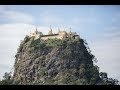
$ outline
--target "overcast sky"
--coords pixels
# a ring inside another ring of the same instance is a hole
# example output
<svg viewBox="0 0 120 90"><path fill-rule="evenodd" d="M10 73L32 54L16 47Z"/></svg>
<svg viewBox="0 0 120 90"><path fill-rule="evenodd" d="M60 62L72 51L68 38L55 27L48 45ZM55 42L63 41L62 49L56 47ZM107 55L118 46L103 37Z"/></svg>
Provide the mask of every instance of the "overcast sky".
<svg viewBox="0 0 120 90"><path fill-rule="evenodd" d="M107 72L109 77L115 78L119 80L120 82L120 70L119 72L120 66L120 54L119 56L120 48L120 22L119 24L120 18L120 6L118 5L105 5L97 5L99 6L91 5L62 5L11 5L5 6L1 5L0 8L0 78L3 78L2 77L5 72L9 72L12 68L14 64L15 59L14 57L17 51L17 49L20 43L20 41L24 39L25 35L29 35L30 32L34 31L36 27L37 27L39 31L44 32L42 33L47 34L48 31L51 24L52 27L54 32L57 32L59 28L63 30L64 28L67 32L71 26L72 30L72 31L77 32L80 36L81 38L86 39L91 50L92 50L92 55L93 53L98 60L98 62L94 64L96 64L100 67L100 71L105 72Z"/></svg>

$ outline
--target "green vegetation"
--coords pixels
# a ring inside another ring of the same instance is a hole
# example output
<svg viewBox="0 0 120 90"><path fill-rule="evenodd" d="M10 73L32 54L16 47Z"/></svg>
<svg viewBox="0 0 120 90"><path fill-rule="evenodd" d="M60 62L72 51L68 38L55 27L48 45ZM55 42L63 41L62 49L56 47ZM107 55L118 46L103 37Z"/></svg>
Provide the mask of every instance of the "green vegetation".
<svg viewBox="0 0 120 90"><path fill-rule="evenodd" d="M11 74L6 72L3 77L4 78L0 81L0 85L15 85L19 84L19 81L14 81L12 78Z"/></svg>
<svg viewBox="0 0 120 90"><path fill-rule="evenodd" d="M67 38L62 40L60 39L49 39L44 41L39 38L35 40L34 39L27 36L26 36L19 46L18 51L16 55L16 61L17 59L18 60L16 63L14 66L15 66L16 73L14 74L18 74L15 76L19 76L19 72L23 78L25 74L27 75L26 79L28 80L27 85L118 85L119 81L116 79L108 78L107 73L103 72L99 73L99 67L93 64L93 62L97 62L97 60L93 54L91 52L90 48L89 48L87 43L85 40L77 38L76 39L72 38ZM9 73L5 73L3 80L0 81L0 84L3 85L14 85L14 84L18 85L25 82L19 80L18 81L11 78L12 77ZM18 58L19 57L20 59L19 61ZM36 80L33 78L37 78Z"/></svg>

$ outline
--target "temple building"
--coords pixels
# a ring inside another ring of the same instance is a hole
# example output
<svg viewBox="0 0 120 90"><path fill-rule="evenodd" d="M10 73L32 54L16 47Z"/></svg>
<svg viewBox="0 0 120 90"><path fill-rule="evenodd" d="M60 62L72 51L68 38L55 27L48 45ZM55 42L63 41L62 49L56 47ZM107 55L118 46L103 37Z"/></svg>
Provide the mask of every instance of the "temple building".
<svg viewBox="0 0 120 90"><path fill-rule="evenodd" d="M71 29L70 32L67 32L63 30L62 31L60 30L57 32L59 33L53 34L51 27L47 35L43 35L43 33L38 31L36 27L36 29L35 32L31 33L30 32L30 37L34 37L34 39L36 39L41 38L42 40L53 39L55 38L60 39L64 39L69 37L72 38L79 38L79 34L78 36L76 32L71 32Z"/></svg>

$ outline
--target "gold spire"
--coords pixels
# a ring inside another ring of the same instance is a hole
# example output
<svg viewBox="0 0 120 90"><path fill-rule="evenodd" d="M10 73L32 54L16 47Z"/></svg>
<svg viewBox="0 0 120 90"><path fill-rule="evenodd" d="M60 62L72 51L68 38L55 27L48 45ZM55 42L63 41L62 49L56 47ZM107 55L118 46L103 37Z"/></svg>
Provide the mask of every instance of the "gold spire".
<svg viewBox="0 0 120 90"><path fill-rule="evenodd" d="M50 32L49 30L48 35L52 35L53 33L52 34L51 24L50 26Z"/></svg>
<svg viewBox="0 0 120 90"><path fill-rule="evenodd" d="M58 28L58 32L60 32L59 26Z"/></svg>
<svg viewBox="0 0 120 90"><path fill-rule="evenodd" d="M36 26L36 30L37 32L37 28Z"/></svg>
<svg viewBox="0 0 120 90"><path fill-rule="evenodd" d="M71 26L70 28L70 34L71 32Z"/></svg>
<svg viewBox="0 0 120 90"><path fill-rule="evenodd" d="M36 29L35 33L37 34L38 33L37 26Z"/></svg>

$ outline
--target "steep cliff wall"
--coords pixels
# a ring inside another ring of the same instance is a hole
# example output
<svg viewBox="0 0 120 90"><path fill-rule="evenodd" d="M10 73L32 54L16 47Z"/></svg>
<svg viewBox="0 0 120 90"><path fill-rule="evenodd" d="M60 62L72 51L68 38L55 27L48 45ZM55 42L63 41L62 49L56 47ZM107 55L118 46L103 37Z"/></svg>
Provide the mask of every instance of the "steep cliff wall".
<svg viewBox="0 0 120 90"><path fill-rule="evenodd" d="M19 84L29 85L29 84L48 85L99 85L104 84L102 80L99 75L99 69L98 67L93 65L94 55L93 56L87 48L83 39L78 39L80 38L75 39L72 39L70 38L62 40L58 39L50 39L46 41L41 40L39 39L35 40L26 36L19 46L17 54L15 56L16 58L14 68L14 73L13 77L14 81L19 81Z"/></svg>

